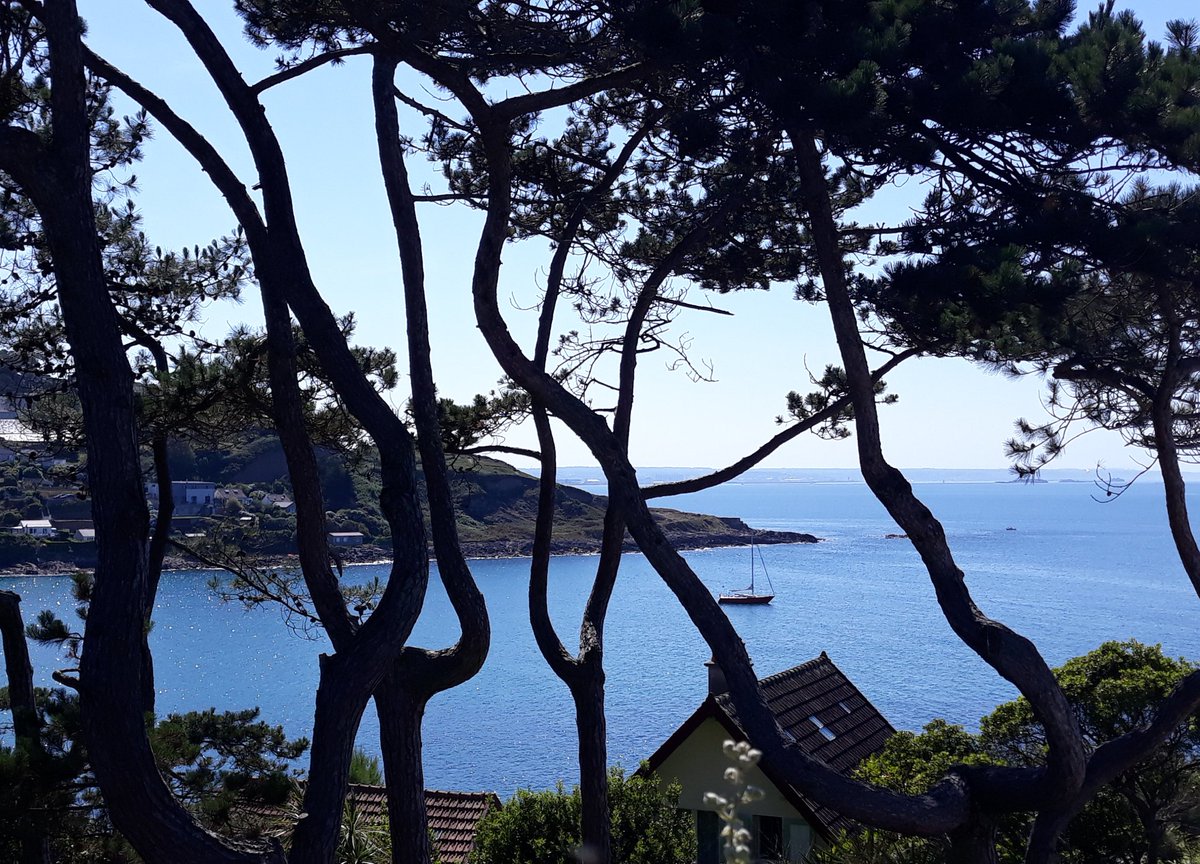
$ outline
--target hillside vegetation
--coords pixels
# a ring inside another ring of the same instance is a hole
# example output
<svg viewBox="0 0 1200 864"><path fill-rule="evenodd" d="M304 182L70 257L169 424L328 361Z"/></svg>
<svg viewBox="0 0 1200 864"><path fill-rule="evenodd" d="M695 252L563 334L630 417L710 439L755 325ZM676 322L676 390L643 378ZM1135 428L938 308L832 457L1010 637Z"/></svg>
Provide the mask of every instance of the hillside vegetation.
<svg viewBox="0 0 1200 864"><path fill-rule="evenodd" d="M295 552L295 517L287 511L291 493L281 447L273 435L263 432L240 437L236 442L205 448L177 441L170 448L170 468L174 479L215 483L219 500L201 512L177 513L172 523L181 543L194 547L216 539L254 557L279 558ZM69 532L90 522L90 501L85 496L86 466L75 460L54 466L23 463L23 459L0 466L0 524L14 526L22 519L49 517L64 531L53 542L17 535L0 536L0 568L56 570L93 566L94 544L68 541ZM452 458L450 465L460 535L468 557L505 557L530 555L538 499L538 479L496 459L473 456ZM318 455L330 531L362 533L363 545L339 551L348 562L385 557L390 546L389 529L378 507L378 463L373 451L342 452L324 448ZM760 543L817 542L811 534L753 530L737 517L705 515L658 507L653 513L680 549L746 544L751 538ZM598 550L603 528L605 497L559 484L553 551L557 554L587 554ZM192 563L181 551L172 562L179 567Z"/></svg>

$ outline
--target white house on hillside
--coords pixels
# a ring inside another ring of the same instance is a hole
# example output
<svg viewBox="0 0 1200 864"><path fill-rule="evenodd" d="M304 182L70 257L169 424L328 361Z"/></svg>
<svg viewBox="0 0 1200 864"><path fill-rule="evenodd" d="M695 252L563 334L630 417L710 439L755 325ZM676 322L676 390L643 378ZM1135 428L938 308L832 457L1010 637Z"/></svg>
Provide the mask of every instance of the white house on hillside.
<svg viewBox="0 0 1200 864"><path fill-rule="evenodd" d="M52 536L56 533L49 519L38 519L34 520L20 520L18 532L28 535L39 537L48 537Z"/></svg>
<svg viewBox="0 0 1200 864"><path fill-rule="evenodd" d="M199 515L211 512L216 494L216 483L204 481L173 481L171 485L171 497L175 507L175 516ZM147 484L147 497L157 505L161 492L157 483L152 482Z"/></svg>

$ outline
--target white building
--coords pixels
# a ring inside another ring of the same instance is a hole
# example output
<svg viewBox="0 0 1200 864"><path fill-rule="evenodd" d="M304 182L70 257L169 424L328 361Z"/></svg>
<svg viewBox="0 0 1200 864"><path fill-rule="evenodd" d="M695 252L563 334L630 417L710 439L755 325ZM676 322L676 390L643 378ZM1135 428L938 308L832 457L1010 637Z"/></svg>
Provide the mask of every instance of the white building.
<svg viewBox="0 0 1200 864"><path fill-rule="evenodd" d="M189 516L200 515L211 512L216 498L216 483L204 481L173 481L171 485L171 494L176 516ZM160 495L158 483L147 483L147 497L157 505Z"/></svg>
<svg viewBox="0 0 1200 864"><path fill-rule="evenodd" d="M34 520L21 520L19 527L19 532L27 535L39 537L48 537L52 536L56 533L49 519L38 519Z"/></svg>

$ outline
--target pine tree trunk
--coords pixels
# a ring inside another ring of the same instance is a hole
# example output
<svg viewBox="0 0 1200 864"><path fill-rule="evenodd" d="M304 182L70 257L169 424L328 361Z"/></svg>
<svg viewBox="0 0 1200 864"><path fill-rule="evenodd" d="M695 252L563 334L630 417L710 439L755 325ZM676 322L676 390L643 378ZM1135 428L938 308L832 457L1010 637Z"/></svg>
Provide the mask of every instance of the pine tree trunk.
<svg viewBox="0 0 1200 864"><path fill-rule="evenodd" d="M80 701L82 728L92 767L113 824L149 864L269 861L266 849L233 848L202 829L174 799L159 773L150 749L144 717L144 650L148 523L138 446L132 375L109 294L92 203L91 138L80 19L73 1L39 4L37 15L45 29L51 75L49 138L13 126L0 128L7 144L0 148L0 165L37 206L52 259L58 299L75 368L75 382L87 434L88 471L97 535L96 575L80 667Z"/></svg>
<svg viewBox="0 0 1200 864"><path fill-rule="evenodd" d="M13 592L0 590L0 628L15 736L18 742L26 741L40 747L40 732L36 709L33 672L20 609L20 596Z"/></svg>
<svg viewBox="0 0 1200 864"><path fill-rule="evenodd" d="M950 846L946 856L946 864L997 864L998 858L995 839L996 831L996 821L988 816L976 815L950 835Z"/></svg>
<svg viewBox="0 0 1200 864"><path fill-rule="evenodd" d="M288 860L289 864L326 864L333 861L339 836L354 742L369 690L359 679L362 664L353 664L343 655L321 655L321 674L317 692L308 781L306 785L303 806L305 815L296 828ZM362 703L355 702L362 693Z"/></svg>
<svg viewBox="0 0 1200 864"><path fill-rule="evenodd" d="M433 858L426 812L422 757L422 724L426 701L413 695L399 683L394 673L377 688L374 696L380 725L380 737L386 781L389 823L392 839L392 864L430 864Z"/></svg>
<svg viewBox="0 0 1200 864"><path fill-rule="evenodd" d="M13 729L17 746L27 748L31 756L41 751L40 723L37 712L32 668L19 605L20 597L14 592L0 591L0 628L11 711L13 715ZM42 833L31 831L22 838L21 864L50 864L49 840Z"/></svg>
<svg viewBox="0 0 1200 864"><path fill-rule="evenodd" d="M595 667L589 670L578 684L572 685L571 692L575 703L582 807L581 832L582 841L581 860L590 864L608 864L612 860L611 817L609 810L606 725L604 705L604 677L602 669Z"/></svg>
<svg viewBox="0 0 1200 864"><path fill-rule="evenodd" d="M156 432L152 444L155 475L159 490L156 524L149 543L145 617L146 626L143 636L143 649L144 657L143 674L144 712L154 714L156 701L153 658L149 643L149 635L153 614L153 610L164 561L174 513L174 503L168 459L168 443L164 433ZM167 370L165 356L158 364L158 369L165 374Z"/></svg>

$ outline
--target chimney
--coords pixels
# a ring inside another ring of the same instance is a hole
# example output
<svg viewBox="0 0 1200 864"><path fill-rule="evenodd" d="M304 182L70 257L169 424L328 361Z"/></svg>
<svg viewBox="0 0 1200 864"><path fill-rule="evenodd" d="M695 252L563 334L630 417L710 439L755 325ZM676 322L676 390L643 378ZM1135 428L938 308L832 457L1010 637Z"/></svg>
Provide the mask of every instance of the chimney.
<svg viewBox="0 0 1200 864"><path fill-rule="evenodd" d="M724 672L714 658L704 662L708 672L708 696L717 696L727 692L728 687Z"/></svg>
<svg viewBox="0 0 1200 864"><path fill-rule="evenodd" d="M704 663L708 671L708 692L709 696L717 696L728 692L728 685L724 671L714 657ZM751 666L753 669L753 662Z"/></svg>

